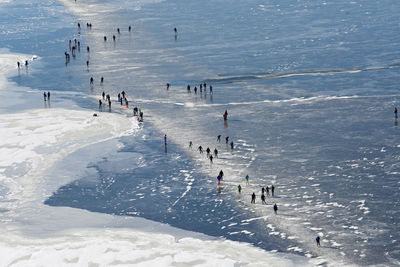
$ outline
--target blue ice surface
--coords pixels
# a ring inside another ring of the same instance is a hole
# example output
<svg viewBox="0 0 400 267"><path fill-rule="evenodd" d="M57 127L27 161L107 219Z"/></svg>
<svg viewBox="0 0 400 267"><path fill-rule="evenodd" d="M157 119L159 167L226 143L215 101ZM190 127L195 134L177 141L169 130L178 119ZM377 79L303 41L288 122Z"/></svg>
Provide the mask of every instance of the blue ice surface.
<svg viewBox="0 0 400 267"><path fill-rule="evenodd" d="M46 23L49 10L56 10L59 4L45 1L41 4L31 4L31 12L46 10L38 23L30 23L31 30L24 30L25 23L14 16L0 18L15 23L18 32L9 35L4 31L8 24L2 23L2 44L17 52L31 52L43 57L42 72L14 78L19 84L48 90L73 91L99 95L103 89L114 96L122 90L146 111L150 109L154 119L163 118L171 131L182 131L182 138L204 144L214 144L217 134L229 135L237 145L236 154L225 158L231 168L245 164L259 187L275 182L280 195L285 195L285 214L298 218L329 235L324 237L340 243L339 249L355 262L363 264L391 264L391 258L399 259L399 203L398 126L393 117L393 107L398 105L399 45L398 29L400 7L392 2L356 1L304 1L261 4L257 1L180 1L176 0L142 6L142 10L117 9L101 18L93 16L94 32L84 30L78 37L74 18L61 10L61 16L52 17L58 27ZM291 243L269 237L263 224L240 225L240 221L251 217L249 210L241 209L233 187L224 189L219 196L214 183L206 183L214 178L202 174L201 167L175 144L170 142L167 155L163 151L161 135L149 124L148 140L137 143L123 138L126 152L140 151L148 165L126 172L103 170L104 162L95 162L87 167L96 169L100 178L97 183L87 184L84 178L61 188L46 203L57 206L64 205L102 212L146 217L183 228L254 243L262 247L283 249ZM69 39L80 38L83 47L91 44L90 71L85 68L86 54L83 50L66 67L63 54ZM115 32L116 27L126 28L130 24L134 27L131 35L124 31L116 44L104 44L99 36ZM186 189L181 169L190 170L194 181L188 194L171 207ZM193 87L204 81L214 86L214 95L194 94ZM85 107L97 107L95 103L85 97L75 97L79 104ZM221 229L221 222L230 217L239 225ZM219 117L226 108L231 115L225 127ZM255 235L229 235L229 231L248 230ZM88 83L91 76L95 77L95 88L91 90ZM101 75L107 81L103 88L97 84ZM210 209L216 206L224 212L210 214ZM169 92L164 91L166 81L172 84ZM192 85L192 93L186 93L186 84ZM173 35L173 27L178 27L177 40ZM194 103L194 108L188 108L182 103ZM163 191L162 186L171 188L172 192ZM20 14L15 8L9 14ZM30 15L23 13L20 18Z"/></svg>

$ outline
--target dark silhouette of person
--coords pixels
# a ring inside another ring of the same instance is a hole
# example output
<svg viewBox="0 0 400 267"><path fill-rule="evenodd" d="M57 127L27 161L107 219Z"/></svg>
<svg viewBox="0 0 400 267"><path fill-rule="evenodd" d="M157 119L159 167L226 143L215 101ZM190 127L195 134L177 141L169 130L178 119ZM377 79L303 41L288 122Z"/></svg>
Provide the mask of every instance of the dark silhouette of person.
<svg viewBox="0 0 400 267"><path fill-rule="evenodd" d="M253 191L251 203L254 204L255 204L255 202L256 196L254 192Z"/></svg>
<svg viewBox="0 0 400 267"><path fill-rule="evenodd" d="M228 113L226 109L223 115L224 120L227 120L228 114Z"/></svg>

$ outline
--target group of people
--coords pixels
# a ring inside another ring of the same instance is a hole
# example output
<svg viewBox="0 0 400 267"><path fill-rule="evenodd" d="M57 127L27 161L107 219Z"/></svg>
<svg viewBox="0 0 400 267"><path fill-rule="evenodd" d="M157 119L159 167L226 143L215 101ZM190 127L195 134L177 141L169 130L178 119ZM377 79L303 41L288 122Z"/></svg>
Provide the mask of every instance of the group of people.
<svg viewBox="0 0 400 267"><path fill-rule="evenodd" d="M196 94L197 94L198 89L201 94L202 93L204 88L204 93L208 92L207 91L207 85L205 81L202 85L200 82L199 88L199 90L196 85L193 89ZM213 88L211 84L209 87L210 94L213 94ZM187 87L187 91L190 92L191 92L191 87L188 83ZM167 90L169 87L169 83L167 83Z"/></svg>
<svg viewBox="0 0 400 267"><path fill-rule="evenodd" d="M228 145L229 143L229 136L226 136L225 139L225 144ZM234 150L234 143L232 140L230 143L231 150ZM221 135L218 135L217 138L217 142L220 143L221 143Z"/></svg>
<svg viewBox="0 0 400 267"><path fill-rule="evenodd" d="M21 64L18 60L17 63L18 70L21 66L22 64L22 62ZM28 60L25 60L25 66L28 67L29 63L28 64Z"/></svg>
<svg viewBox="0 0 400 267"><path fill-rule="evenodd" d="M205 151L206 152L206 156L210 161L212 164L214 158L218 158L218 154L219 152L217 148L214 148L213 152L208 146L205 150L204 149L200 144L197 149L201 155ZM193 145L193 141L189 141L189 149L192 149ZM225 139L226 145L228 145L229 141L229 136L226 136ZM221 143L221 135L218 135L217 138L217 142L220 143ZM234 144L232 140L230 144L231 150L235 149L234 148Z"/></svg>
<svg viewBox="0 0 400 267"><path fill-rule="evenodd" d="M44 101L48 101L46 100L50 101L50 92L46 92L48 93L44 92L43 94L44 98Z"/></svg>
<svg viewBox="0 0 400 267"><path fill-rule="evenodd" d="M111 110L111 98L109 94L107 94L103 91L101 95L103 99L99 99L99 109L101 110L103 107L104 106L103 102L104 100L107 104L108 103L109 110ZM122 107L125 103L126 108L129 108L129 102L126 96L126 95L125 91L119 92L117 98L121 105ZM137 121L142 123L144 114L143 111L141 109L135 106L133 109L133 115L137 117Z"/></svg>
<svg viewBox="0 0 400 267"><path fill-rule="evenodd" d="M271 192L271 196L274 197L275 186L273 185L270 186L272 187L266 186L266 188L262 187L261 190L261 196L262 204L267 204L265 200L266 200L265 192L268 197L270 196L270 190ZM253 191L251 203L254 204L255 204L256 195ZM245 178L246 182L246 184L250 183L248 182L249 178L248 173ZM242 186L238 185L238 192L241 193L241 187Z"/></svg>
<svg viewBox="0 0 400 267"><path fill-rule="evenodd" d="M105 34L103 38L104 42L108 41L107 40L107 36ZM117 34L120 35L121 33L120 28L117 28ZM114 42L116 41L116 37L114 33L112 37ZM128 32L131 32L132 27L129 25L128 30Z"/></svg>

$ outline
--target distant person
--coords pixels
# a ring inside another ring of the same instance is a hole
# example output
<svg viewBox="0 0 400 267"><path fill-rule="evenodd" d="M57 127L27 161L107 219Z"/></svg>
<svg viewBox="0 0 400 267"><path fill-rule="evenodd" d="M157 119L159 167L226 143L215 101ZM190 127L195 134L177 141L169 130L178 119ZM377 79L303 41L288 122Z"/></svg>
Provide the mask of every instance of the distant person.
<svg viewBox="0 0 400 267"><path fill-rule="evenodd" d="M115 43L116 38L114 34L113 36L113 40Z"/></svg>
<svg viewBox="0 0 400 267"><path fill-rule="evenodd" d="M247 184L249 184L249 175L247 174L245 178L246 185Z"/></svg>
<svg viewBox="0 0 400 267"><path fill-rule="evenodd" d="M104 82L104 77L102 75L100 83L101 84L105 83Z"/></svg>
<svg viewBox="0 0 400 267"><path fill-rule="evenodd" d="M220 170L219 174L221 177L222 180L223 178L224 174L222 170Z"/></svg>
<svg viewBox="0 0 400 267"><path fill-rule="evenodd" d="M50 92L48 90L47 95L47 97L50 102Z"/></svg>
<svg viewBox="0 0 400 267"><path fill-rule="evenodd" d="M166 146L167 144L167 135L165 133L164 138L164 142Z"/></svg>
<svg viewBox="0 0 400 267"><path fill-rule="evenodd" d="M231 146L231 150L235 149L234 148L234 144L233 141L231 141L230 146Z"/></svg>
<svg viewBox="0 0 400 267"><path fill-rule="evenodd" d="M87 59L86 64L88 68L89 65L89 61Z"/></svg>
<svg viewBox="0 0 400 267"><path fill-rule="evenodd" d="M20 62L18 60L17 65L17 67L20 68Z"/></svg>
<svg viewBox="0 0 400 267"><path fill-rule="evenodd" d="M210 93L213 94L213 88L210 84Z"/></svg>
<svg viewBox="0 0 400 267"><path fill-rule="evenodd" d="M319 234L316 238L316 241L317 247L320 247L320 238Z"/></svg>
<svg viewBox="0 0 400 267"><path fill-rule="evenodd" d="M28 64L28 60L25 60L25 65L27 68Z"/></svg>
<svg viewBox="0 0 400 267"><path fill-rule="evenodd" d="M396 106L394 109L394 115L397 120L398 117L398 111Z"/></svg>
<svg viewBox="0 0 400 267"><path fill-rule="evenodd" d="M217 177L218 184L219 186L222 178L219 174Z"/></svg>
<svg viewBox="0 0 400 267"><path fill-rule="evenodd" d="M47 100L47 96L46 92L43 93L44 99L45 102Z"/></svg>
<svg viewBox="0 0 400 267"><path fill-rule="evenodd" d="M227 120L228 114L228 113L226 109L223 115L224 120Z"/></svg>
<svg viewBox="0 0 400 267"><path fill-rule="evenodd" d="M221 142L221 135L218 135L217 138L217 140L220 144Z"/></svg>
<svg viewBox="0 0 400 267"><path fill-rule="evenodd" d="M129 32L131 32L131 26L129 26L128 29Z"/></svg>
<svg viewBox="0 0 400 267"><path fill-rule="evenodd" d="M103 101L105 98L105 92L103 90L102 95Z"/></svg>
<svg viewBox="0 0 400 267"><path fill-rule="evenodd" d="M241 185L240 184L236 187L238 188L238 193L240 194L242 189Z"/></svg>
<svg viewBox="0 0 400 267"><path fill-rule="evenodd" d="M276 202L273 207L274 213L277 214L278 208Z"/></svg>
<svg viewBox="0 0 400 267"><path fill-rule="evenodd" d="M90 52L90 47L88 45L86 48L87 52Z"/></svg>
<svg viewBox="0 0 400 267"><path fill-rule="evenodd" d="M120 29L118 27L117 30L118 34L120 34Z"/></svg>
<svg viewBox="0 0 400 267"><path fill-rule="evenodd" d="M266 204L265 197L264 193L263 192L261 196L262 204Z"/></svg>
<svg viewBox="0 0 400 267"><path fill-rule="evenodd" d="M225 139L227 145L229 141L229 136L226 136Z"/></svg>
<svg viewBox="0 0 400 267"><path fill-rule="evenodd" d="M198 148L199 151L202 155L203 151L201 144Z"/></svg>
<svg viewBox="0 0 400 267"><path fill-rule="evenodd" d="M104 37L104 42L108 41L107 40L107 37L105 35Z"/></svg>
<svg viewBox="0 0 400 267"><path fill-rule="evenodd" d="M197 87L195 85L194 90L194 91L197 95Z"/></svg>
<svg viewBox="0 0 400 267"><path fill-rule="evenodd" d="M126 108L129 108L129 103L127 99L125 99Z"/></svg>
<svg viewBox="0 0 400 267"><path fill-rule="evenodd" d="M187 91L190 91L191 90L190 85L187 85Z"/></svg>
<svg viewBox="0 0 400 267"><path fill-rule="evenodd" d="M270 197L270 193L268 185L265 189L268 197L269 195Z"/></svg>
<svg viewBox="0 0 400 267"><path fill-rule="evenodd" d="M192 149L193 144L192 141L189 141L189 149Z"/></svg>
<svg viewBox="0 0 400 267"><path fill-rule="evenodd" d="M103 101L99 100L99 109L103 108L102 107L102 102Z"/></svg>
<svg viewBox="0 0 400 267"><path fill-rule="evenodd" d="M271 187L271 194L273 198L274 196L274 192L275 188L273 184Z"/></svg>
<svg viewBox="0 0 400 267"><path fill-rule="evenodd" d="M170 84L168 83L166 83L166 89L169 90Z"/></svg>
<svg viewBox="0 0 400 267"><path fill-rule="evenodd" d="M218 151L215 147L214 151L214 155L217 159L218 157Z"/></svg>
<svg viewBox="0 0 400 267"><path fill-rule="evenodd" d="M209 149L211 148L207 147L206 152L207 153L207 157L211 156L210 155L211 150Z"/></svg>
<svg viewBox="0 0 400 267"><path fill-rule="evenodd" d="M90 79L90 85L93 85L94 80L92 76Z"/></svg>
<svg viewBox="0 0 400 267"><path fill-rule="evenodd" d="M254 192L253 193L251 197L252 198L251 201L252 204L256 204L255 203L256 196Z"/></svg>
<svg viewBox="0 0 400 267"><path fill-rule="evenodd" d="M140 113L140 120L143 121L143 118L144 114L142 110Z"/></svg>
<svg viewBox="0 0 400 267"><path fill-rule="evenodd" d="M213 156L211 154L209 157L210 162L213 163Z"/></svg>
<svg viewBox="0 0 400 267"><path fill-rule="evenodd" d="M174 31L176 35L177 33L177 28L174 28Z"/></svg>

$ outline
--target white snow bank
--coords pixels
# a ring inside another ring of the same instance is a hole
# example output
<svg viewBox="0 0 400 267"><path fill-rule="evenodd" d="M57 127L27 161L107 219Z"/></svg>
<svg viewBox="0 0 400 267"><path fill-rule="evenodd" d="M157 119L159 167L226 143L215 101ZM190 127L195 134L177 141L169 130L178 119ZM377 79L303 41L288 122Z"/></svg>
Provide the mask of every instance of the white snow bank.
<svg viewBox="0 0 400 267"><path fill-rule="evenodd" d="M3 255L0 259L0 266L137 266L248 266L304 266L306 262L297 260L295 255L290 259L286 259L277 254L269 253L245 244L230 241L210 240L202 240L190 237L177 239L172 235L137 231L130 229L76 229L64 232L62 236L43 239L36 239L22 238L18 236L7 237L7 244L0 242L0 250Z"/></svg>

